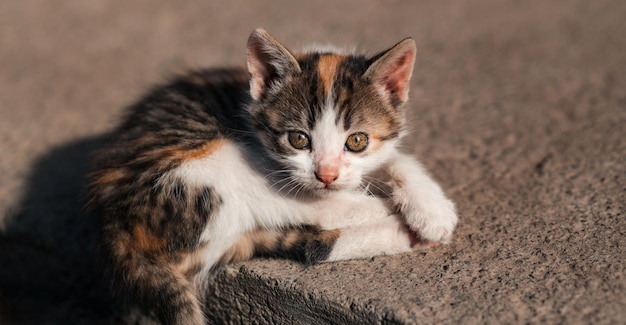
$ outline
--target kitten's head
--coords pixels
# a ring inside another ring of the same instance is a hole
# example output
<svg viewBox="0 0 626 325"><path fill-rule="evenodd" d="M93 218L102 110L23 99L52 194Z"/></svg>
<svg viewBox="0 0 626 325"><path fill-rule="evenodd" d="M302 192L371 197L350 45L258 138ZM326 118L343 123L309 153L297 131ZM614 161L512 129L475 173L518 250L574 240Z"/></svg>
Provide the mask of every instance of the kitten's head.
<svg viewBox="0 0 626 325"><path fill-rule="evenodd" d="M364 175L378 168L389 159L404 128L404 119L401 107L407 100L416 49L414 41L408 37L391 48L372 57L321 51L293 55L264 30L258 29L251 34L248 43L248 68L250 75L250 93L253 100L249 108L254 125L267 150L284 168L282 178L296 187L320 194L338 190L354 190L362 184Z"/></svg>

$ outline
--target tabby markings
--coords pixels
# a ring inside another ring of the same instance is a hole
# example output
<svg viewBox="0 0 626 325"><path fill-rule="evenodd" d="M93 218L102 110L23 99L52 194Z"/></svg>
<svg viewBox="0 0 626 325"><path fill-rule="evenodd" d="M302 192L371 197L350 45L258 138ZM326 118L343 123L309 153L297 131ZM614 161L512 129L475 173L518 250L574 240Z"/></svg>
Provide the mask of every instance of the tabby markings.
<svg viewBox="0 0 626 325"><path fill-rule="evenodd" d="M318 64L318 71L319 79L321 83L324 90L324 94L329 97L333 82L333 81L337 71L338 65L346 58L341 55L331 54L328 54L320 56Z"/></svg>

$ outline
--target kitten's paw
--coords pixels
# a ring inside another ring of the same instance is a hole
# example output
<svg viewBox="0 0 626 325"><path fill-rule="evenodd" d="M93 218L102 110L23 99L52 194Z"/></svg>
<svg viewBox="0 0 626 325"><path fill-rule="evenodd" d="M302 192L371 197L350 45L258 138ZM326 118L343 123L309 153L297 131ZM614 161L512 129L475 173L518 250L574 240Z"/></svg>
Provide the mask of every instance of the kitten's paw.
<svg viewBox="0 0 626 325"><path fill-rule="evenodd" d="M432 242L422 238L417 232L412 230L407 226L405 224L406 233L408 237L410 243L410 247L414 250L428 250L436 247L440 244L437 242Z"/></svg>
<svg viewBox="0 0 626 325"><path fill-rule="evenodd" d="M395 214L380 219L370 223L354 225L349 227L337 230L339 234L331 248L330 253L324 261L331 261L367 258L380 255L390 255L409 252L413 249L416 238L415 233L410 231L404 220L401 216ZM326 253L328 249L331 245L326 245Z"/></svg>
<svg viewBox="0 0 626 325"><path fill-rule="evenodd" d="M453 203L447 199L444 199L437 204L433 204L432 202L428 205L414 208L413 211L405 211L405 218L411 230L417 232L422 239L432 243L439 243L446 244L450 242L458 220Z"/></svg>

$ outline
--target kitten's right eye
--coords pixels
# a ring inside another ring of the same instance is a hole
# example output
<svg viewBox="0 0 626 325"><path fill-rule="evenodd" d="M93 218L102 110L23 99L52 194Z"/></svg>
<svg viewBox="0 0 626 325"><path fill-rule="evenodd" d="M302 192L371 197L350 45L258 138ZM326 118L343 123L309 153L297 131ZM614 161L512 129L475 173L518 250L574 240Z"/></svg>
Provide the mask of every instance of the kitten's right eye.
<svg viewBox="0 0 626 325"><path fill-rule="evenodd" d="M310 139L308 135L302 132L298 131L289 131L288 134L288 139L290 144L295 148L301 150L310 149L311 147Z"/></svg>

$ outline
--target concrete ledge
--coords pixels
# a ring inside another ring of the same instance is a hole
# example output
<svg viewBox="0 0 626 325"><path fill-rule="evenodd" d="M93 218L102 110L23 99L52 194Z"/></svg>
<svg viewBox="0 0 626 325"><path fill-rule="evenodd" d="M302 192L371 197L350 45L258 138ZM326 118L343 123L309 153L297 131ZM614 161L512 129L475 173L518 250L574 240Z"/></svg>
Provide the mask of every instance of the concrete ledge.
<svg viewBox="0 0 626 325"><path fill-rule="evenodd" d="M209 319L216 323L251 323L274 324L369 324L382 322L381 315L372 310L368 311L359 306L352 305L330 300L322 294L316 291L308 292L293 282L267 278L243 265L238 270L232 266L220 275L209 289L211 293L207 302Z"/></svg>

